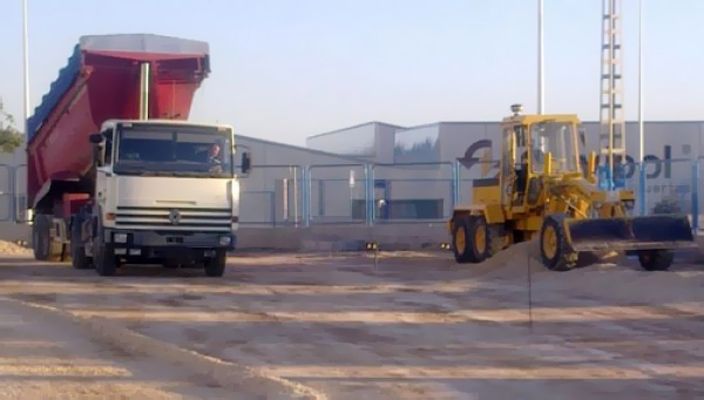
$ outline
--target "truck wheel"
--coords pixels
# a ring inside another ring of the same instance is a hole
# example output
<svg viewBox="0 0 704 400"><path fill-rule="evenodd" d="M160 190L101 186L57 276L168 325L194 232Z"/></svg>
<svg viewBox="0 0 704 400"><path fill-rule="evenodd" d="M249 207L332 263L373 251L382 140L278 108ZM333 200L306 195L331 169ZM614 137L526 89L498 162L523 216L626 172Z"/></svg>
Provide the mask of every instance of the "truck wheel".
<svg viewBox="0 0 704 400"><path fill-rule="evenodd" d="M111 276L115 274L117 267L117 260L112 251L112 248L105 243L104 238L104 232L99 226L98 233L93 246L94 250L94 265L97 273L102 276Z"/></svg>
<svg viewBox="0 0 704 400"><path fill-rule="evenodd" d="M483 216L467 216L456 221L453 232L453 250L457 263L478 263L484 261L490 254L489 234L486 222Z"/></svg>
<svg viewBox="0 0 704 400"><path fill-rule="evenodd" d="M35 218L32 227L32 243L33 253L36 260L45 261L49 260L50 246L50 227L44 215L38 214Z"/></svg>
<svg viewBox="0 0 704 400"><path fill-rule="evenodd" d="M92 260L85 255L85 248L82 242L81 235L81 218L75 218L71 227L71 233L70 248L73 268L78 269L89 269L92 265Z"/></svg>
<svg viewBox="0 0 704 400"><path fill-rule="evenodd" d="M542 261L545 267L554 271L565 271L569 270L575 266L578 256L576 252L572 251L567 240L563 223L565 216L561 214L548 216L544 219L540 234L540 252Z"/></svg>
<svg viewBox="0 0 704 400"><path fill-rule="evenodd" d="M180 268L180 264L177 262L172 261L162 262L162 266L167 269L176 269Z"/></svg>
<svg viewBox="0 0 704 400"><path fill-rule="evenodd" d="M104 244L98 244L95 248L95 252L94 261L95 269L98 274L102 276L111 276L115 274L117 267L117 261L111 250Z"/></svg>
<svg viewBox="0 0 704 400"><path fill-rule="evenodd" d="M51 228L53 221L52 215L38 214L35 218L32 230L32 242L33 252L36 260L47 261L61 261L63 246L53 241L51 235Z"/></svg>
<svg viewBox="0 0 704 400"><path fill-rule="evenodd" d="M638 258L642 268L648 271L663 271L669 269L674 259L674 253L669 250L657 249L659 250L642 250L638 251Z"/></svg>
<svg viewBox="0 0 704 400"><path fill-rule="evenodd" d="M226 265L227 254L225 250L217 250L216 256L205 261L204 268L206 276L213 277L219 277L223 276Z"/></svg>

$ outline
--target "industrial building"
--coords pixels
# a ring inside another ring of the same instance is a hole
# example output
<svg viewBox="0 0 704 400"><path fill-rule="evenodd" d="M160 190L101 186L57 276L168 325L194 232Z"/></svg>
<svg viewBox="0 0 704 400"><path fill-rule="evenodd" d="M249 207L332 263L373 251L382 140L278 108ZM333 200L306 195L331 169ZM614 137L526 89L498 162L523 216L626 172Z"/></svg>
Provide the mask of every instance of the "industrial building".
<svg viewBox="0 0 704 400"><path fill-rule="evenodd" d="M305 146L295 146L244 136L238 136L238 144L252 153L254 167L252 172L241 181L241 222L248 227L303 226L306 220L313 224L353 224L419 221L439 221L449 216L455 203L471 202L471 186L474 179L495 176L500 148L500 122L439 122L410 127L381 122L370 122L309 137ZM648 200L648 208L663 197L677 198L685 209L691 208L692 161L704 157L704 121L653 121L645 123L645 146ZM25 205L24 182L26 171L24 149L12 154L0 155L0 220L9 221L19 217ZM586 122L582 124L588 150L598 149L599 122ZM626 133L629 161L637 158L633 151L637 148L637 123L627 122ZM627 177L632 185L638 184L636 168L626 168ZM374 210L370 209L368 198L374 201Z"/></svg>
<svg viewBox="0 0 704 400"><path fill-rule="evenodd" d="M380 122L371 122L309 137L305 147L294 147L241 136L240 142L252 147L256 167L251 176L243 181L243 220L265 225L299 221L308 208L312 222L364 222L364 199L372 190L375 203L374 220L378 222L398 220L436 220L448 217L455 202L470 202L472 179L491 177L497 173L500 145L500 122L441 122L409 127ZM652 121L645 123L645 149L648 205L668 196L678 199L684 208L689 208L691 185L691 161L704 157L704 121ZM598 150L599 122L586 122L582 124L587 151ZM626 148L631 150L638 149L637 123L629 121L626 125ZM303 169L312 166L309 186L310 200L305 204L294 191L302 191ZM365 164L373 164L373 189L363 187L361 181L365 175ZM634 164L626 168L626 177L631 186L636 184L637 169ZM639 157L629 150L627 161L632 164Z"/></svg>

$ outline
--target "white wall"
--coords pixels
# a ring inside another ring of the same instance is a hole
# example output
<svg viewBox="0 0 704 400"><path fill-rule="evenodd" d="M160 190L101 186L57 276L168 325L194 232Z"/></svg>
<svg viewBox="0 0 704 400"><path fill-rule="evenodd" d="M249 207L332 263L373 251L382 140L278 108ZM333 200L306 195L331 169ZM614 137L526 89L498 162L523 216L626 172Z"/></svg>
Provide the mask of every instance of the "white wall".
<svg viewBox="0 0 704 400"><path fill-rule="evenodd" d="M373 122L328 133L313 136L306 139L306 144L308 148L321 151L330 152L343 155L365 157L374 157L377 149L376 144L376 130L377 124Z"/></svg>

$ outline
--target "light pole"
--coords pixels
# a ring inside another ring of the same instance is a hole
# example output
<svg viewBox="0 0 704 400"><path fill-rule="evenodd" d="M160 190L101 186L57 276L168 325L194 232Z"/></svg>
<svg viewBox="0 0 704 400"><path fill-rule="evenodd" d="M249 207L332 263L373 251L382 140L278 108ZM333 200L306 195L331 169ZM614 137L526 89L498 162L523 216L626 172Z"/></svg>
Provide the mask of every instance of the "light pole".
<svg viewBox="0 0 704 400"><path fill-rule="evenodd" d="M639 0L639 45L638 82L638 115L639 137L639 151L638 156L639 162L643 163L644 155L644 103L643 82L644 84L643 75L643 26L642 22L643 16L643 0Z"/></svg>
<svg viewBox="0 0 704 400"><path fill-rule="evenodd" d="M28 56L28 23L27 0L22 0L23 20L23 85L24 105L23 109L24 113L24 128L25 134L28 138L29 135L27 122L30 115L29 83Z"/></svg>
<svg viewBox="0 0 704 400"><path fill-rule="evenodd" d="M638 67L638 123L639 137L638 160L640 166L639 177L640 200L639 211L639 215L645 215L646 211L646 177L644 159L644 117L643 66L643 26L642 22L643 18L643 0L639 0L639 22Z"/></svg>
<svg viewBox="0 0 704 400"><path fill-rule="evenodd" d="M543 47L543 0L538 0L538 108L538 114L543 114L545 105L544 100L544 70L543 66L544 62Z"/></svg>

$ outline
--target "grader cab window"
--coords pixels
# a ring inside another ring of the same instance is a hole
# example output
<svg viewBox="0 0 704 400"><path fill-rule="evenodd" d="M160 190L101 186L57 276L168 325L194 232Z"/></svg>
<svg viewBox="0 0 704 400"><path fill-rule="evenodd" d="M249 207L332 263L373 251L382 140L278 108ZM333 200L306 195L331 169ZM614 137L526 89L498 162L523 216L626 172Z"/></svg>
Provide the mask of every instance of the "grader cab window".
<svg viewBox="0 0 704 400"><path fill-rule="evenodd" d="M552 169L555 172L574 172L579 171L577 163L578 158L575 139L576 141L574 125L570 123L558 122L545 122L535 124L531 126L532 151L533 161L533 172L540 173L544 170L545 154L551 153L553 162Z"/></svg>

